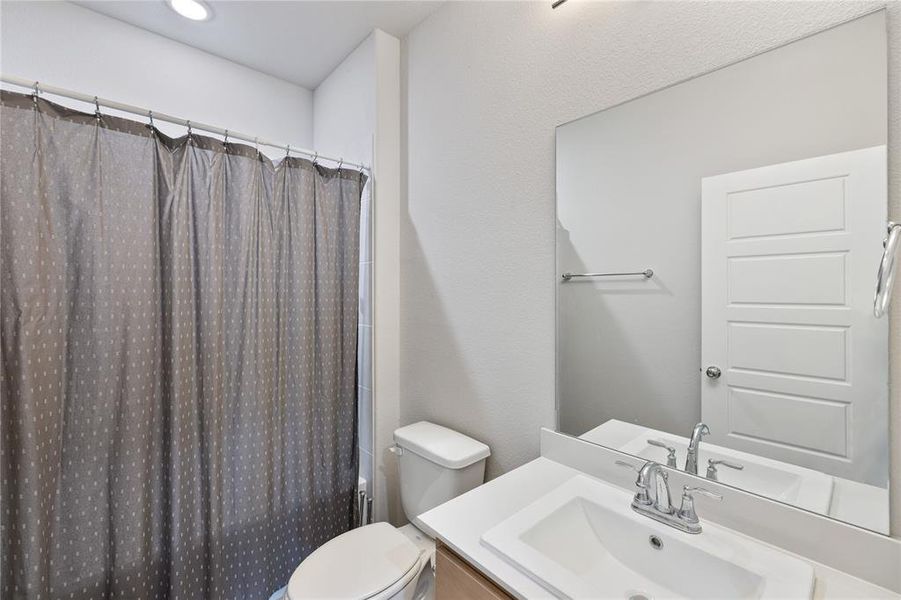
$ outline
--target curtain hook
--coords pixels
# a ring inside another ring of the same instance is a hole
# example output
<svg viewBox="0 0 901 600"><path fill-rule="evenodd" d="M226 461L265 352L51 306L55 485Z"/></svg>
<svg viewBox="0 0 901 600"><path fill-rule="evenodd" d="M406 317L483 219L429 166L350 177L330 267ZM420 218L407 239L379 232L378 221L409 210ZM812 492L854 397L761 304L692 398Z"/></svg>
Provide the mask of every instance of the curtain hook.
<svg viewBox="0 0 901 600"><path fill-rule="evenodd" d="M286 149L286 153L285 157L286 159L290 157L290 144L287 144Z"/></svg>
<svg viewBox="0 0 901 600"><path fill-rule="evenodd" d="M187 133L187 137L192 140L193 134L192 126L190 120L186 120Z"/></svg>
<svg viewBox="0 0 901 600"><path fill-rule="evenodd" d="M223 145L227 152L229 141L228 142L229 135L229 131L227 128L224 132L224 136Z"/></svg>
<svg viewBox="0 0 901 600"><path fill-rule="evenodd" d="M37 107L38 101L38 97L40 92L39 83L38 81L35 81L33 87L33 92L32 97L34 106Z"/></svg>
<svg viewBox="0 0 901 600"><path fill-rule="evenodd" d="M95 117L98 121L101 119L100 106L99 100L97 96L94 96L95 112Z"/></svg>
<svg viewBox="0 0 901 600"><path fill-rule="evenodd" d="M258 138L255 137L254 140L254 146L259 158L260 154Z"/></svg>
<svg viewBox="0 0 901 600"><path fill-rule="evenodd" d="M312 162L315 166L318 166L318 156L319 156L318 152L315 152L313 157Z"/></svg>
<svg viewBox="0 0 901 600"><path fill-rule="evenodd" d="M342 168L343 164L343 157L341 158L339 158L338 170L340 170Z"/></svg>
<svg viewBox="0 0 901 600"><path fill-rule="evenodd" d="M153 112L154 111L150 110L148 111L149 125L152 129L155 125L153 117Z"/></svg>

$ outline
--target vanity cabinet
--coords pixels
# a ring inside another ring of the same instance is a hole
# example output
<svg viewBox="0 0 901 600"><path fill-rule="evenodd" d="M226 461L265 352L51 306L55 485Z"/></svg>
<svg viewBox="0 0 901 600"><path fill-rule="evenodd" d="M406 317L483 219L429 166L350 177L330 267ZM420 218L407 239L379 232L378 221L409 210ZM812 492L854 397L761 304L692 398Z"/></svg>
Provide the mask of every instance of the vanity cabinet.
<svg viewBox="0 0 901 600"><path fill-rule="evenodd" d="M475 568L463 559L439 542L436 554L436 600L512 600L512 597L483 575Z"/></svg>

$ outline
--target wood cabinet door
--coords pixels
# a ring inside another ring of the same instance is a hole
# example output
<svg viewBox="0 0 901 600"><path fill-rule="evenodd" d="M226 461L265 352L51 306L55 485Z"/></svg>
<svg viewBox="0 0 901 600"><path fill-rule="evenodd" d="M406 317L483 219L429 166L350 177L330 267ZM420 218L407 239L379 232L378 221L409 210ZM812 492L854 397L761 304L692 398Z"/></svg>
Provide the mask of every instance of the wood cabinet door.
<svg viewBox="0 0 901 600"><path fill-rule="evenodd" d="M436 576L436 600L512 600L510 596L478 571L443 545L439 545L437 551Z"/></svg>

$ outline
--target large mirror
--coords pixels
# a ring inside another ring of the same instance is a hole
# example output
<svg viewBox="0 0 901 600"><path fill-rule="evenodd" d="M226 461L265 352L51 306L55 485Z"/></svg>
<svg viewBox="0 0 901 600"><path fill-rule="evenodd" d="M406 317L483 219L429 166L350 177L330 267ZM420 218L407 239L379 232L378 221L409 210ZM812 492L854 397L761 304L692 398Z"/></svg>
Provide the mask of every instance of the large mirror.
<svg viewBox="0 0 901 600"><path fill-rule="evenodd" d="M562 432L882 533L889 532L888 318L874 315L874 292L887 229L887 59L885 14L880 11L559 127L556 134L557 176L558 427Z"/></svg>

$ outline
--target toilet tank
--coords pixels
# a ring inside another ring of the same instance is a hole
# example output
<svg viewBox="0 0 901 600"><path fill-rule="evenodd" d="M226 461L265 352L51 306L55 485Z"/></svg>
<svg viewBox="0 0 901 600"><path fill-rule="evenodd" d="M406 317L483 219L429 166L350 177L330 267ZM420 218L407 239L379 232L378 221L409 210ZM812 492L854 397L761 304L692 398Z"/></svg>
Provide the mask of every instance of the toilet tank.
<svg viewBox="0 0 901 600"><path fill-rule="evenodd" d="M485 462L491 451L487 445L455 431L426 421L422 421L398 429L393 433L398 457L398 473L402 506L407 518L418 528L422 528L418 517L425 512L482 484L484 480Z"/></svg>

